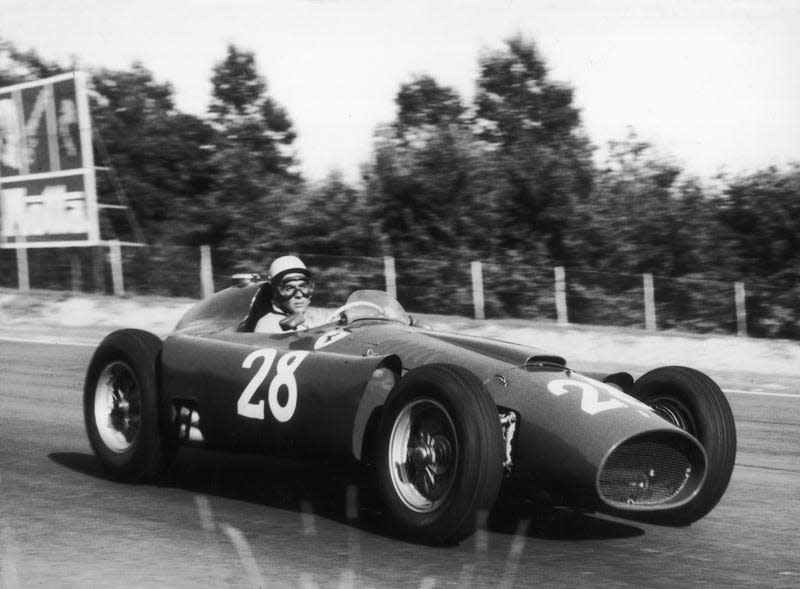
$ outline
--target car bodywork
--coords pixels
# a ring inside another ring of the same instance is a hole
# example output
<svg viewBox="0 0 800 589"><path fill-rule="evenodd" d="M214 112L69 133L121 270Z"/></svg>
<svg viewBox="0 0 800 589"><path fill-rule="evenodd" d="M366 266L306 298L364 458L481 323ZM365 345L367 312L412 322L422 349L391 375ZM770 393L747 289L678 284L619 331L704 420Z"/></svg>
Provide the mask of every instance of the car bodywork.
<svg viewBox="0 0 800 589"><path fill-rule="evenodd" d="M704 484L709 461L705 450L697 439L615 385L574 372L561 357L521 345L437 331L414 325L396 301L378 291L360 291L351 296L352 309L333 317L329 323L301 331L278 334L253 333L252 328L266 306L269 284L258 281L243 281L199 303L187 313L163 343L158 387L179 423L181 440L221 449L361 461L369 460L376 444L374 433L389 394L406 373L427 365L442 364L464 367L478 378L496 406L505 448L503 475L523 493L544 490L564 503L630 517L657 512L667 516L693 502Z"/></svg>

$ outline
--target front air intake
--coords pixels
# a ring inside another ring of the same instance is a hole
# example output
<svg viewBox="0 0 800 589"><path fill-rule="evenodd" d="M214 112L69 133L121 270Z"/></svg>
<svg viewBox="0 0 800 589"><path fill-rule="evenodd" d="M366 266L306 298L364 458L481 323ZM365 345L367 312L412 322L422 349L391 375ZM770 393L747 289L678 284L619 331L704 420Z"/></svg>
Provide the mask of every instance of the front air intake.
<svg viewBox="0 0 800 589"><path fill-rule="evenodd" d="M609 506L626 510L649 509L660 506L673 507L686 501L697 492L705 476L706 459L704 451L694 439L680 431L660 431L637 435L616 446L606 457L598 475L598 488L600 496Z"/></svg>

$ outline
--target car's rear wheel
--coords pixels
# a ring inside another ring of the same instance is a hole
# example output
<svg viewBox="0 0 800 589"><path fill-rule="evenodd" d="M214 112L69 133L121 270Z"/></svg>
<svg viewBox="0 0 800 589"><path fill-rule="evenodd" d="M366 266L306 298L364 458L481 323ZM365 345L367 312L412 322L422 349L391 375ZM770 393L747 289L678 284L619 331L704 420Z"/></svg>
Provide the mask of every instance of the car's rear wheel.
<svg viewBox="0 0 800 589"><path fill-rule="evenodd" d="M457 366L445 365L428 365L412 371L402 378L389 396L378 433L379 446L377 465L378 482L382 499L403 531L414 538L434 543L455 543L475 531L479 511L491 509L500 488L504 447L497 409L491 397L474 374Z"/></svg>
<svg viewBox="0 0 800 589"><path fill-rule="evenodd" d="M128 329L115 332L106 337L97 348L87 371L83 401L85 423L90 445L106 471L115 478L132 482L143 482L152 479L169 465L177 452L177 436L171 424L171 417L168 407L163 407L158 392L158 366L162 344L158 337L145 331Z"/></svg>
<svg viewBox="0 0 800 589"><path fill-rule="evenodd" d="M731 477L736 455L736 431L734 418L728 402L723 392L713 380L699 371L684 367L670 366L656 369L643 375L634 385L633 396L649 406L664 419L688 432L698 440L705 450L708 461L706 479L696 497L683 507L660 516L652 516L656 523L678 525L689 525L706 515L717 505L727 488Z"/></svg>

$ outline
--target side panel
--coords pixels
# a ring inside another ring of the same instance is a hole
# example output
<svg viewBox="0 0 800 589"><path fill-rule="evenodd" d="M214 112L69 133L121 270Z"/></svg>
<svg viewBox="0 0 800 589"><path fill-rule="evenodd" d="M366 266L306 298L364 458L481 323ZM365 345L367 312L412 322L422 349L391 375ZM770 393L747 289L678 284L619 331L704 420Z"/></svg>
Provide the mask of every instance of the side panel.
<svg viewBox="0 0 800 589"><path fill-rule="evenodd" d="M352 457L354 423L365 387L376 368L384 361L383 357L364 358L313 350L289 349L281 339L260 339L246 333L240 341L227 341L176 333L165 341L163 354L162 389L172 402L193 407L199 414L199 428L210 447L273 453L288 450L305 455Z"/></svg>

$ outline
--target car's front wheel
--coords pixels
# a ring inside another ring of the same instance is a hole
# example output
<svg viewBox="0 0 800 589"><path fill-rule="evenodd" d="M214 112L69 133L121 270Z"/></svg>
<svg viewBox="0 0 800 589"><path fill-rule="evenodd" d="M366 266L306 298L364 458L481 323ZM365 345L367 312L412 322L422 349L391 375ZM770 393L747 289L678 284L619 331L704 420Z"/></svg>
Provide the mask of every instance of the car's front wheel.
<svg viewBox="0 0 800 589"><path fill-rule="evenodd" d="M713 509L720 500L728 486L734 466L737 444L735 422L729 403L719 386L708 376L694 369L676 366L669 366L652 370L641 377L634 385L633 396L651 407L655 413L694 436L705 449L708 463L705 482L694 499L682 508L665 514L663 518L657 515L650 518L657 523L679 525L688 525L701 518Z"/></svg>
<svg viewBox="0 0 800 589"><path fill-rule="evenodd" d="M415 538L433 543L449 543L458 541L474 532L479 511L491 509L500 488L504 447L497 408L477 377L460 367L448 365L428 365L410 372L401 379L388 398L378 434L379 444L377 466L378 483L382 499L403 531Z"/></svg>
<svg viewBox="0 0 800 589"><path fill-rule="evenodd" d="M132 482L143 482L152 479L172 461L177 450L177 436L173 435L169 411L161 405L158 389L157 374L162 342L156 335L140 330L127 329L114 332L105 338L98 347L88 367L84 389L83 404L85 423L90 445L106 471L115 478Z"/></svg>

